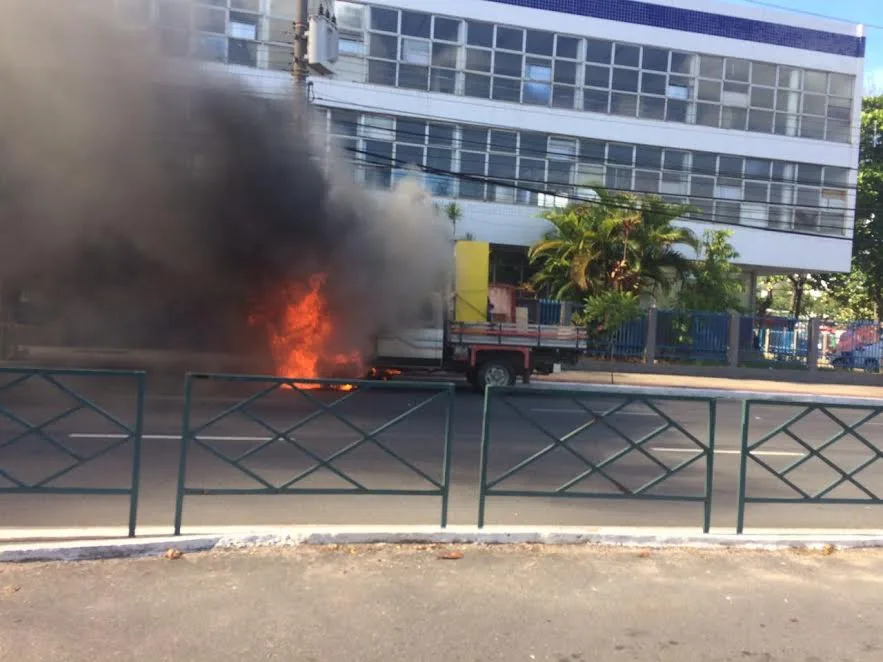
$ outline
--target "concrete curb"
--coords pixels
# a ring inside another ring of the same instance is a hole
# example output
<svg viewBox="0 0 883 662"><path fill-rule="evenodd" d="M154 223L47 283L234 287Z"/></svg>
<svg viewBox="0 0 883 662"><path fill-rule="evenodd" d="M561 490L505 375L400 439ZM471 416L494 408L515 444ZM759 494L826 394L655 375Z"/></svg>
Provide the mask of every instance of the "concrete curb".
<svg viewBox="0 0 883 662"><path fill-rule="evenodd" d="M143 540L135 539L65 543L44 543L20 545L0 545L0 563L48 562L53 561L75 561L141 557L146 556L159 556L172 547L186 553L209 551L216 546L220 538L216 536L201 536Z"/></svg>
<svg viewBox="0 0 883 662"><path fill-rule="evenodd" d="M446 530L397 527L382 529L344 527L302 528L132 539L0 545L0 562L74 561L158 556L173 548L185 553L262 548L285 548L301 546L390 544L479 545L531 544L538 545L585 545L661 549L670 548L711 550L734 549L749 550L820 549L831 547L838 549L883 548L883 533L810 532L804 533L707 534L666 530L616 529L581 530L571 529L478 529L466 527Z"/></svg>

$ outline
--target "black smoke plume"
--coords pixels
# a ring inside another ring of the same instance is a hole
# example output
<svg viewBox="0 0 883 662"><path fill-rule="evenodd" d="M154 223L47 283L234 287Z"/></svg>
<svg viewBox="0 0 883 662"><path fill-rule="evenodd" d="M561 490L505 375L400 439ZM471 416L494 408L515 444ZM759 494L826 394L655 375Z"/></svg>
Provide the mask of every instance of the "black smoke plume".
<svg viewBox="0 0 883 662"><path fill-rule="evenodd" d="M367 349L371 336L383 326L407 323L443 279L451 254L449 229L414 185L382 198L359 189L339 161L328 157L314 110L296 109L291 89L267 99L232 71L157 56L158 31L126 27L107 15L107 4L94 0L5 0L0 46L0 281L33 285L42 303L42 325L81 345L254 351L264 338L247 324L250 313L287 282L305 282L312 273L327 273L327 292L341 346Z"/></svg>

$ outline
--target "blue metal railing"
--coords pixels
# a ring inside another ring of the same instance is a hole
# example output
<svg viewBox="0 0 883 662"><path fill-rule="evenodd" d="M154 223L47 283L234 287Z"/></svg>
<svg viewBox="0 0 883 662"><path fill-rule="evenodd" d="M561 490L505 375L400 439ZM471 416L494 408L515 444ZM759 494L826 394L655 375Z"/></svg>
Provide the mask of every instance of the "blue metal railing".
<svg viewBox="0 0 883 662"><path fill-rule="evenodd" d="M729 315L719 313L703 313L684 311L659 310L657 314L657 332L656 345L658 358L672 360L726 362L729 339Z"/></svg>

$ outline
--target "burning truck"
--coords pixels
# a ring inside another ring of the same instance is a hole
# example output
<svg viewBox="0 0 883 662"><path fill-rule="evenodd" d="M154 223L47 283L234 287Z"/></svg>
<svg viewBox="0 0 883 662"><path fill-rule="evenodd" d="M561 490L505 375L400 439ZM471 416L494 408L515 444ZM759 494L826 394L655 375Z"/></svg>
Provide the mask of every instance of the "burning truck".
<svg viewBox="0 0 883 662"><path fill-rule="evenodd" d="M472 385L482 390L487 386L514 385L519 377L527 384L533 372L550 373L556 364L575 362L586 351L586 330L577 326L527 324L526 310L515 307L514 296L508 301L487 282L489 244L475 241L457 241L454 252L454 274L451 287L441 288L424 302L422 318L412 317L414 323L400 327L380 329L366 351L353 350L342 352L332 349L334 326L323 291L326 281L325 275L313 275L305 287L292 286L279 293L285 300L284 313L274 321L258 314L250 321L266 328L268 347L279 376L312 379L322 377L391 377L407 373L462 373ZM493 292L501 310L492 315L488 309Z"/></svg>
<svg viewBox="0 0 883 662"><path fill-rule="evenodd" d="M89 1L6 0L0 32L0 172L0 229L9 240L0 242L0 283L39 283L44 313L40 323L56 338L76 338L77 348L142 349L257 357L250 370L260 373L268 363L277 374L301 379L426 370L461 371L476 385L507 384L577 355L586 342L581 329L532 325L513 306L502 305L489 322L488 246L479 242L453 242L451 222L435 212L426 192L407 176L381 195L354 184L351 154L339 155L325 132L328 109L301 107L290 87L268 89L265 78L160 54L155 31L122 26ZM364 160L356 167L363 179L392 165ZM24 332L18 343L34 347L37 333Z"/></svg>

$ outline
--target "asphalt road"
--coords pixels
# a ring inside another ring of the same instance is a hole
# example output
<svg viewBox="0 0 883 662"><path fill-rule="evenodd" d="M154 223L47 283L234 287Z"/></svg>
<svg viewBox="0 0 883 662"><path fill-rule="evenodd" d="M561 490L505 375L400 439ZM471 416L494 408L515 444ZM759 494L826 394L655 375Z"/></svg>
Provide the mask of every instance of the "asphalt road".
<svg viewBox="0 0 883 662"><path fill-rule="evenodd" d="M623 489L635 490L695 456L698 448L686 432L704 441L708 425L708 406L698 402L655 402L658 411L634 403L605 419L610 425L590 425L586 407L599 412L622 403L617 398L570 400L546 396L520 396L492 406L488 477L492 480L550 445L550 435L561 437L576 429L567 448L554 448L496 487L501 490L553 491L589 471L584 458L596 464L628 448L625 437L636 441L660 428L662 412L678 424L645 443L646 453L631 451L574 486L570 490L615 495ZM202 448L192 446L187 459L188 488L252 489L285 483L315 467L317 458L327 458L432 397L433 392L408 388L391 392L311 393L309 399L293 392L271 394L250 409L257 421L238 412L213 420L248 394L195 392L191 423L201 439L218 453L231 458L245 455L239 470ZM298 495L187 496L184 508L184 531L189 527L316 524L433 524L439 521L440 498L433 496ZM349 489L356 485L372 489L425 490L435 487L417 472L441 482L446 411L444 399L435 399L366 442L342 454L332 465L307 474L295 486L305 489ZM55 441L85 457L121 440L122 428L95 411L77 411L54 423L52 419L77 404L66 395L48 390L0 400L0 406L32 424L50 421L42 430L51 440L32 434L10 444L22 427L7 416L0 419L0 471L0 488L12 486L9 475L23 482L36 482L72 463ZM702 504L658 500L492 497L487 506L487 524L593 526L702 526ZM182 400L176 397L148 398L145 410L138 525L172 528L180 450ZM129 507L125 497L105 496L0 494L0 529L123 526ZM483 398L460 390L453 400L450 524L476 524ZM749 504L746 527L879 529L883 509L867 505L841 506ZM741 409L738 402L718 403L712 526L731 531L736 523ZM59 487L124 487L131 476L131 445L124 444L52 483ZM659 496L701 496L707 469L702 458L647 492ZM812 458L788 476L797 487L814 493L843 476L823 460ZM809 451L782 434L757 451L755 458L778 470L806 456ZM124 383L118 389L87 393L105 413L131 425L135 401ZM848 472L873 456L871 449L848 436L823 453L830 463ZM793 497L797 492L749 461L748 494ZM840 428L819 412L794 426L796 434L817 446ZM752 410L751 438L757 438L798 411L768 406ZM341 397L333 409L343 420L324 414L313 418L290 435L306 452L284 442L266 443L274 431L283 431ZM855 478L874 493L883 496L883 465L873 464ZM859 429L869 443L883 445L883 420L872 420ZM831 496L859 498L868 496L847 480ZM855 422L859 413L843 413L845 423ZM399 454L413 466L398 462L391 454Z"/></svg>
<svg viewBox="0 0 883 662"><path fill-rule="evenodd" d="M128 660L215 662L345 660L355 662L398 660L445 662L608 662L878 662L882 653L879 551L822 554L622 550L586 547L464 547L461 560L439 560L447 549L385 546L335 549L322 548L186 556L175 561L158 558L80 563L7 565L0 568L0 659L21 662L94 662Z"/></svg>

